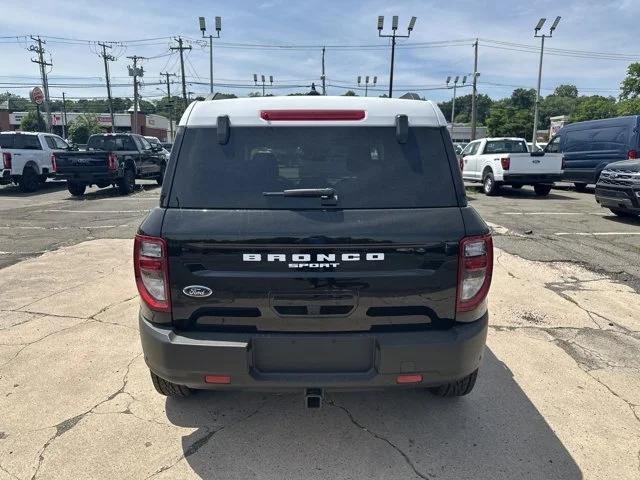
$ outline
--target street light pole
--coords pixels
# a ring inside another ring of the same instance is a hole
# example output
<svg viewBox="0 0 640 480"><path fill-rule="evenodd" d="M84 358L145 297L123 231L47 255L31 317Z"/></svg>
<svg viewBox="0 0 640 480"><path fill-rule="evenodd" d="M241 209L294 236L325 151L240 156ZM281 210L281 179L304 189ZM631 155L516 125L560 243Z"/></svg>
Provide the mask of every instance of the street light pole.
<svg viewBox="0 0 640 480"><path fill-rule="evenodd" d="M265 95L265 88L266 80L265 75L261 75L262 93L263 98ZM254 83L257 87L258 85L258 76L257 74L253 74ZM273 82L274 80L272 75L269 75L269 78L271 86L273 86Z"/></svg>
<svg viewBox="0 0 640 480"><path fill-rule="evenodd" d="M378 16L378 22L377 26L380 38L392 38L391 62L390 69L389 94L388 95L391 99L393 92L393 86L394 66L395 54L396 38L409 38L412 31L413 31L417 17L412 16L408 28L408 33L405 35L401 35L397 34L398 24L398 16L392 16L392 34L382 34L384 22L384 16Z"/></svg>
<svg viewBox="0 0 640 480"><path fill-rule="evenodd" d="M545 38L551 38L555 29L556 29L561 17L557 16L550 28L549 33L540 35L539 33L547 18L541 18L534 29L534 38L541 38L541 44L539 64L538 77L536 95L534 106L534 118L532 138L532 150L535 151L537 143L537 134L539 111L539 102L540 98L541 82L543 59Z"/></svg>
<svg viewBox="0 0 640 480"><path fill-rule="evenodd" d="M450 133L452 140L456 141L454 137L455 119L455 109L456 95L458 83L460 78L459 75L456 75L453 82L453 87L448 87L449 88L453 88L452 110L451 113L451 129ZM467 75L464 75L462 79L461 86L465 86L467 78ZM446 80L447 87L448 86L451 81L451 76L448 76Z"/></svg>
<svg viewBox="0 0 640 480"><path fill-rule="evenodd" d="M220 38L221 26L221 17L216 15L215 20L215 25L216 35L205 35L206 29L206 24L205 17L199 17L199 24L203 39L208 36L209 40L210 80L210 93L213 93L213 38Z"/></svg>

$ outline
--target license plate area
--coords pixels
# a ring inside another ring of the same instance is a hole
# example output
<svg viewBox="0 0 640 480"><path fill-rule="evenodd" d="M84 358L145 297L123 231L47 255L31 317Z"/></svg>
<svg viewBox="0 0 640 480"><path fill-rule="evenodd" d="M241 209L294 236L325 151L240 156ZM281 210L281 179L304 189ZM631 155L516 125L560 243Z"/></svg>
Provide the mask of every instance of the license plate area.
<svg viewBox="0 0 640 480"><path fill-rule="evenodd" d="M364 335L358 336L347 336L343 338L324 336L298 336L268 336L256 338L252 341L251 348L253 359L253 367L258 373L299 374L322 374L365 373L371 370L374 364L375 342L373 338Z"/></svg>

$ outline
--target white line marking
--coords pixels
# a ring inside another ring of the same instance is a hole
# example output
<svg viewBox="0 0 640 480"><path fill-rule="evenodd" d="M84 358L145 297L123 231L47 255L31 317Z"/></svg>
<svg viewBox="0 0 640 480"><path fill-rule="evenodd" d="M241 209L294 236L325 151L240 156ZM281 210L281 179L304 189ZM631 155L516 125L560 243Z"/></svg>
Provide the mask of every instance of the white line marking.
<svg viewBox="0 0 640 480"><path fill-rule="evenodd" d="M585 213L563 212L504 212L501 214L506 215L582 215Z"/></svg>
<svg viewBox="0 0 640 480"><path fill-rule="evenodd" d="M507 235L519 237L524 237L524 235L514 232L503 226L489 222L486 222L488 226L492 229L493 232L499 235Z"/></svg>
<svg viewBox="0 0 640 480"><path fill-rule="evenodd" d="M628 235L632 236L636 235L640 235L640 232L595 232L591 233L583 232L559 232L555 235L568 235L591 236L614 236L619 235L624 236Z"/></svg>
<svg viewBox="0 0 640 480"><path fill-rule="evenodd" d="M151 209L137 210L76 210L54 209L48 209L40 211L42 212L65 213L95 214L102 213L148 213Z"/></svg>
<svg viewBox="0 0 640 480"><path fill-rule="evenodd" d="M35 230L63 230L86 229L105 229L120 228L129 227L129 225L99 225L95 226L77 226L63 227L53 226L49 227L39 226L6 226L4 227L12 229Z"/></svg>

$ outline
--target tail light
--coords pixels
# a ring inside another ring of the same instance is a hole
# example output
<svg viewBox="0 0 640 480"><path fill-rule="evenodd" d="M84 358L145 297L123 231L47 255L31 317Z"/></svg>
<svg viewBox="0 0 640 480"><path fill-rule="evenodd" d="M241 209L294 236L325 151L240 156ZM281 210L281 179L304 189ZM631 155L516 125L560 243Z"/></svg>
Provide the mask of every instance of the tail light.
<svg viewBox="0 0 640 480"><path fill-rule="evenodd" d="M509 170L510 166L510 159L509 157L505 157L500 159L502 168L504 170Z"/></svg>
<svg viewBox="0 0 640 480"><path fill-rule="evenodd" d="M627 159L631 160L639 158L638 157L638 155L637 150L633 149L632 149L628 151L628 155Z"/></svg>
<svg viewBox="0 0 640 480"><path fill-rule="evenodd" d="M485 299L488 293L491 281L493 266L493 245L491 235L484 235L464 238L460 241L459 264L458 273L457 312L464 312L473 310Z"/></svg>
<svg viewBox="0 0 640 480"><path fill-rule="evenodd" d="M12 167L12 157L11 153L7 152L3 152L2 154L3 160L3 165L4 169L11 169Z"/></svg>
<svg viewBox="0 0 640 480"><path fill-rule="evenodd" d="M365 119L365 110L296 110L292 109L290 110L264 110L260 111L260 118L266 121L356 121Z"/></svg>
<svg viewBox="0 0 640 480"><path fill-rule="evenodd" d="M168 277L167 248L166 241L162 238L140 235L136 235L134 243L134 263L135 277L138 290L142 300L149 308L156 311L171 312L171 304Z"/></svg>
<svg viewBox="0 0 640 480"><path fill-rule="evenodd" d="M51 157L51 172L53 173L57 172L57 160L55 154L52 154Z"/></svg>
<svg viewBox="0 0 640 480"><path fill-rule="evenodd" d="M108 155L107 163L108 165L108 170L117 170L118 166L117 156L115 153L111 152Z"/></svg>

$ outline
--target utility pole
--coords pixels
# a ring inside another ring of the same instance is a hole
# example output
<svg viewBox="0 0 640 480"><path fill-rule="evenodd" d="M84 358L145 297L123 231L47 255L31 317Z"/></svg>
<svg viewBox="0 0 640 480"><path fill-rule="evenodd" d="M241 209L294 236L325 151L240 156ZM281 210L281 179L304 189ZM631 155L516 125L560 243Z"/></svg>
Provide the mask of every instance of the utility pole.
<svg viewBox="0 0 640 480"><path fill-rule="evenodd" d="M63 119L62 132L62 136L66 139L67 125L67 118L66 101L65 92L62 92L63 104Z"/></svg>
<svg viewBox="0 0 640 480"><path fill-rule="evenodd" d="M144 57L133 55L135 56L130 56L126 57L133 60L133 67L128 67L129 72L129 76L133 76L134 96L134 120L132 126L132 132L137 134L138 132L138 76L143 76L144 72L142 67L138 68L137 61L144 59Z"/></svg>
<svg viewBox="0 0 640 480"><path fill-rule="evenodd" d="M451 113L451 129L450 133L452 140L456 141L454 140L455 115L455 111L456 93L459 80L460 77L457 74L453 82L453 87L448 87L449 88L453 88L452 110ZM465 86L467 77L465 74L463 77L461 86ZM447 87L448 86L451 81L451 76L448 76L446 80Z"/></svg>
<svg viewBox="0 0 640 480"><path fill-rule="evenodd" d="M108 100L109 111L111 120L111 132L114 133L115 131L115 123L113 105L111 91L109 69L108 62L117 60L113 55L107 54L106 50L107 48L111 49L113 45L109 45L105 43L98 42L98 46L102 47L102 53L98 55L104 60L104 64L106 81Z"/></svg>
<svg viewBox="0 0 640 480"><path fill-rule="evenodd" d="M221 24L221 17L217 16L215 18L215 27L217 34L216 36L212 35L208 35L209 40L210 72L210 93L213 93L213 38L220 38ZM202 33L202 37L205 38L206 24L205 17L199 17L199 23L200 29Z"/></svg>
<svg viewBox="0 0 640 480"><path fill-rule="evenodd" d="M45 109L47 117L47 131L51 132L51 109L47 74L46 67L53 65L44 60L44 55L45 51L42 45L47 43L39 37L41 36L36 37L33 36L29 37L39 45L37 46L31 45L28 50L38 54L38 59L30 59L34 63L39 63L44 90L45 100Z"/></svg>
<svg viewBox="0 0 640 480"><path fill-rule="evenodd" d="M365 83L364 81L365 89L365 97L369 96L368 95L368 86L370 82L370 76L366 75L368 76L365 76ZM375 76L374 75L372 84L375 88L375 86L377 82L377 76ZM361 75L357 77L358 86L361 86Z"/></svg>
<svg viewBox="0 0 640 480"><path fill-rule="evenodd" d="M181 37L179 37L175 40L178 42L178 46L171 46L170 49L173 50L179 50L181 69L182 93L185 108L187 105L187 95L185 74L183 52L185 50L190 50L193 48L190 46L186 46L188 47L183 46L183 41Z"/></svg>
<svg viewBox="0 0 640 480"><path fill-rule="evenodd" d="M384 20L384 16L378 16L378 27L379 37L386 38L391 38L392 40L391 62L390 69L389 94L389 98L392 98L393 88L394 62L395 54L396 38L409 38L412 31L413 31L417 17L412 16L408 28L408 33L405 35L401 35L397 34L398 24L398 16L392 16L392 34L382 34Z"/></svg>
<svg viewBox="0 0 640 480"><path fill-rule="evenodd" d="M471 140L476 140L477 120L477 77L480 75L477 70L478 64L478 40L476 37L474 44L474 60L473 83L472 97L471 118Z"/></svg>
<svg viewBox="0 0 640 480"><path fill-rule="evenodd" d="M532 151L536 151L538 119L539 111L539 104L541 85L541 80L545 37L551 38L555 29L556 29L561 17L557 16L551 27L548 35L544 34L540 35L538 34L546 20L546 18L541 18L534 29L534 38L541 38L541 45L538 76L537 87L534 109L534 120L532 138Z"/></svg>
<svg viewBox="0 0 640 480"><path fill-rule="evenodd" d="M327 96L326 95L326 85L325 64L325 48L323 45L322 52L322 73L321 77L322 83L322 87L323 95Z"/></svg>
<svg viewBox="0 0 640 480"><path fill-rule="evenodd" d="M262 95L264 98L265 94L265 88L266 80L265 75L261 75L262 91ZM258 76L257 74L253 74L254 83L257 87L258 83ZM272 75L270 75L269 78L271 86L273 86L273 82L274 80Z"/></svg>
<svg viewBox="0 0 640 480"><path fill-rule="evenodd" d="M161 71L160 75L166 77L167 95L170 109L169 111L170 133L170 140L173 141L174 139L173 116L173 102L171 98L170 83L170 77L174 77L177 75L174 73L162 73Z"/></svg>

